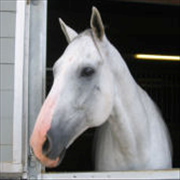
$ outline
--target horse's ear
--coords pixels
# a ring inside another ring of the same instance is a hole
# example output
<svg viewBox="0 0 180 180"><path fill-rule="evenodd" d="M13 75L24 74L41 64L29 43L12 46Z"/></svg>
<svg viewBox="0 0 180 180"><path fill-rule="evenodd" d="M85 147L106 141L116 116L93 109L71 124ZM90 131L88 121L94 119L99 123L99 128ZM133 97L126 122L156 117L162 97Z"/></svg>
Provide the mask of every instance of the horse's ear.
<svg viewBox="0 0 180 180"><path fill-rule="evenodd" d="M104 35L104 26L99 12L96 7L93 7L92 9L92 13L91 18L90 25L95 34L99 40L103 40L102 39Z"/></svg>
<svg viewBox="0 0 180 180"><path fill-rule="evenodd" d="M78 34L78 33L64 23L64 22L60 17L59 19L59 23L60 21L61 28L65 36L68 43L70 43Z"/></svg>

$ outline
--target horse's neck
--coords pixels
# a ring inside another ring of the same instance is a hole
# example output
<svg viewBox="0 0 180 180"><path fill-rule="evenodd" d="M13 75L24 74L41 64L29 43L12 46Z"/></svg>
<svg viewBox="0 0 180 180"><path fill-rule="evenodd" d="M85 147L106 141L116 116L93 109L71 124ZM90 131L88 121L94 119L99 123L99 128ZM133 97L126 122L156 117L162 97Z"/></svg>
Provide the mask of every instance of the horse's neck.
<svg viewBox="0 0 180 180"><path fill-rule="evenodd" d="M118 89L118 94L116 94L114 107L111 115L109 119L109 126L111 130L111 134L116 137L117 142L120 146L118 147L126 146L127 148L128 146L130 151L136 154L137 153L143 153L139 150L142 149L142 151L149 141L149 128L148 117L144 108L144 106L141 101L138 92L131 90L126 89L131 87L128 84L127 87L122 88L124 89L123 91ZM137 89L140 87L136 87Z"/></svg>
<svg viewBox="0 0 180 180"><path fill-rule="evenodd" d="M146 143L148 143L148 132L149 128L148 119L148 115L146 111L144 101L146 97L149 102L146 103L151 103L149 98L147 98L147 94L139 87L131 75L127 66L122 58L115 48L112 46L112 52L111 64L113 69L115 82L116 85L115 90L115 101L113 110L111 116L109 120L109 124L112 131L111 131L113 136L116 136L117 143L119 143L119 147L124 146L129 147L129 150L137 154L136 149L140 153L139 149L145 149L139 146L146 146Z"/></svg>
<svg viewBox="0 0 180 180"><path fill-rule="evenodd" d="M117 50L109 43L109 45L105 44L104 48L108 47L109 51L106 55L109 54L109 59L106 59L109 66L110 67L114 77L115 92L114 99L114 104L112 112L109 118L105 124L100 127L97 140L96 159L96 168L99 170L110 170L151 169L158 169L171 167L171 162L170 145L168 141L168 134L164 123L160 114L155 105L151 99L143 89L139 86L137 84L130 73L128 68L126 64Z"/></svg>

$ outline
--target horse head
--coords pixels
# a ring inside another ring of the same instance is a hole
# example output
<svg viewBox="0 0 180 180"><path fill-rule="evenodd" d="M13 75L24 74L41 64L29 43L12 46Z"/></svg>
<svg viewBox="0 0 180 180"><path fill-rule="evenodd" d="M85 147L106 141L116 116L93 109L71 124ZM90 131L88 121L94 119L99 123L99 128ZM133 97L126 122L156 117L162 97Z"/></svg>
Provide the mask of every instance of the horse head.
<svg viewBox="0 0 180 180"><path fill-rule="evenodd" d="M30 144L33 151L38 160L44 165L48 167L56 167L62 160L66 150L74 141L78 137L86 130L91 127L96 127L102 125L107 120L111 113L113 105L113 75L106 61L108 54L108 49L105 42L107 41L102 20L97 9L93 7L90 24L91 28L79 34L69 27L60 19L60 24L62 29L69 44L61 57L56 62L53 67L54 80L53 85L40 111L30 140Z"/></svg>

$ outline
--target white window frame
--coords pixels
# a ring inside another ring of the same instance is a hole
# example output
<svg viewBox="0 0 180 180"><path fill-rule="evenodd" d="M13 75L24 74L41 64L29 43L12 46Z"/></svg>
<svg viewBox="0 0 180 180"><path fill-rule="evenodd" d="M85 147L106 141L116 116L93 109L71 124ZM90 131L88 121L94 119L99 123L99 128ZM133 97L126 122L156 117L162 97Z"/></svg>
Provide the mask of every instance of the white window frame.
<svg viewBox="0 0 180 180"><path fill-rule="evenodd" d="M44 167L39 164L31 153L28 144L30 135L35 121L34 117L37 115L38 109L44 98L45 92L45 71L46 43L46 23L45 21L40 29L36 34L33 29L38 24L38 19L42 19L44 15L47 16L47 10L46 8L47 4L38 4L38 1L34 0L17 0L16 30L15 41L15 75L14 104L13 137L13 163L0 163L2 173L4 173L14 177L21 177L29 179L99 179L165 179L179 179L180 170L179 168L175 169L150 171L146 171L104 172L86 172L58 173L47 173L44 171ZM34 77L29 77L29 74L38 72L40 67L41 71L38 75L40 76L38 80L41 85L33 89L29 89L28 86L33 86L34 80L30 79ZM28 98L28 94L36 94L37 91L41 93L41 97L37 98L38 93L34 98L38 101L35 104L37 110L34 112L32 108L34 105L34 101L30 100L31 96ZM40 43L40 52L38 48L37 51L32 54L32 49L36 44ZM35 63L37 63L37 67L34 63L30 64L31 59L38 59ZM39 13L39 10L37 13L38 6L42 6L43 12ZM30 43L30 39L34 39L38 40ZM39 41L36 37L40 37ZM27 114L30 110L30 115ZM37 15L39 17L32 17ZM36 67L34 70L34 65Z"/></svg>
<svg viewBox="0 0 180 180"><path fill-rule="evenodd" d="M161 170L143 171L125 171L119 172L121 171L113 172L99 172L73 173L43 173L38 175L38 179L42 180L47 180L52 179L50 180L65 179L77 179L75 180L82 179L121 179L125 180L126 179L130 180L130 179L134 180L141 179L146 180L144 179L156 180L160 179L161 180L178 180L180 177L180 173L179 169L172 169L168 170Z"/></svg>

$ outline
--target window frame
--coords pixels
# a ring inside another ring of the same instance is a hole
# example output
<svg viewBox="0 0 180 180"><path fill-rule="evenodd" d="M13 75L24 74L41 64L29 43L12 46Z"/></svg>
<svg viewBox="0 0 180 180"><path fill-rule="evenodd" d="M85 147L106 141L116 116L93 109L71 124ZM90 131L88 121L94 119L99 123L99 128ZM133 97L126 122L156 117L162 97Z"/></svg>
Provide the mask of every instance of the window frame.
<svg viewBox="0 0 180 180"><path fill-rule="evenodd" d="M140 178L149 179L178 179L180 172L179 168L174 169L145 171L103 172L81 172L59 173L46 173L43 166L40 165L35 158L29 148L29 139L35 122L35 118L37 115L45 97L45 92L46 54L47 19L47 1L39 1L34 0L28 1L24 1L18 0L17 3L16 28L15 53L15 88L13 132L13 163L6 163L1 165L3 172L14 174L18 177L21 177L31 179L99 179L142 179ZM35 31L38 23L39 31ZM39 77L32 75L38 73ZM44 21L40 23L40 22L43 17ZM33 48L39 45L39 48ZM37 87L36 85L38 81L39 85ZM28 88L33 87L35 88Z"/></svg>

